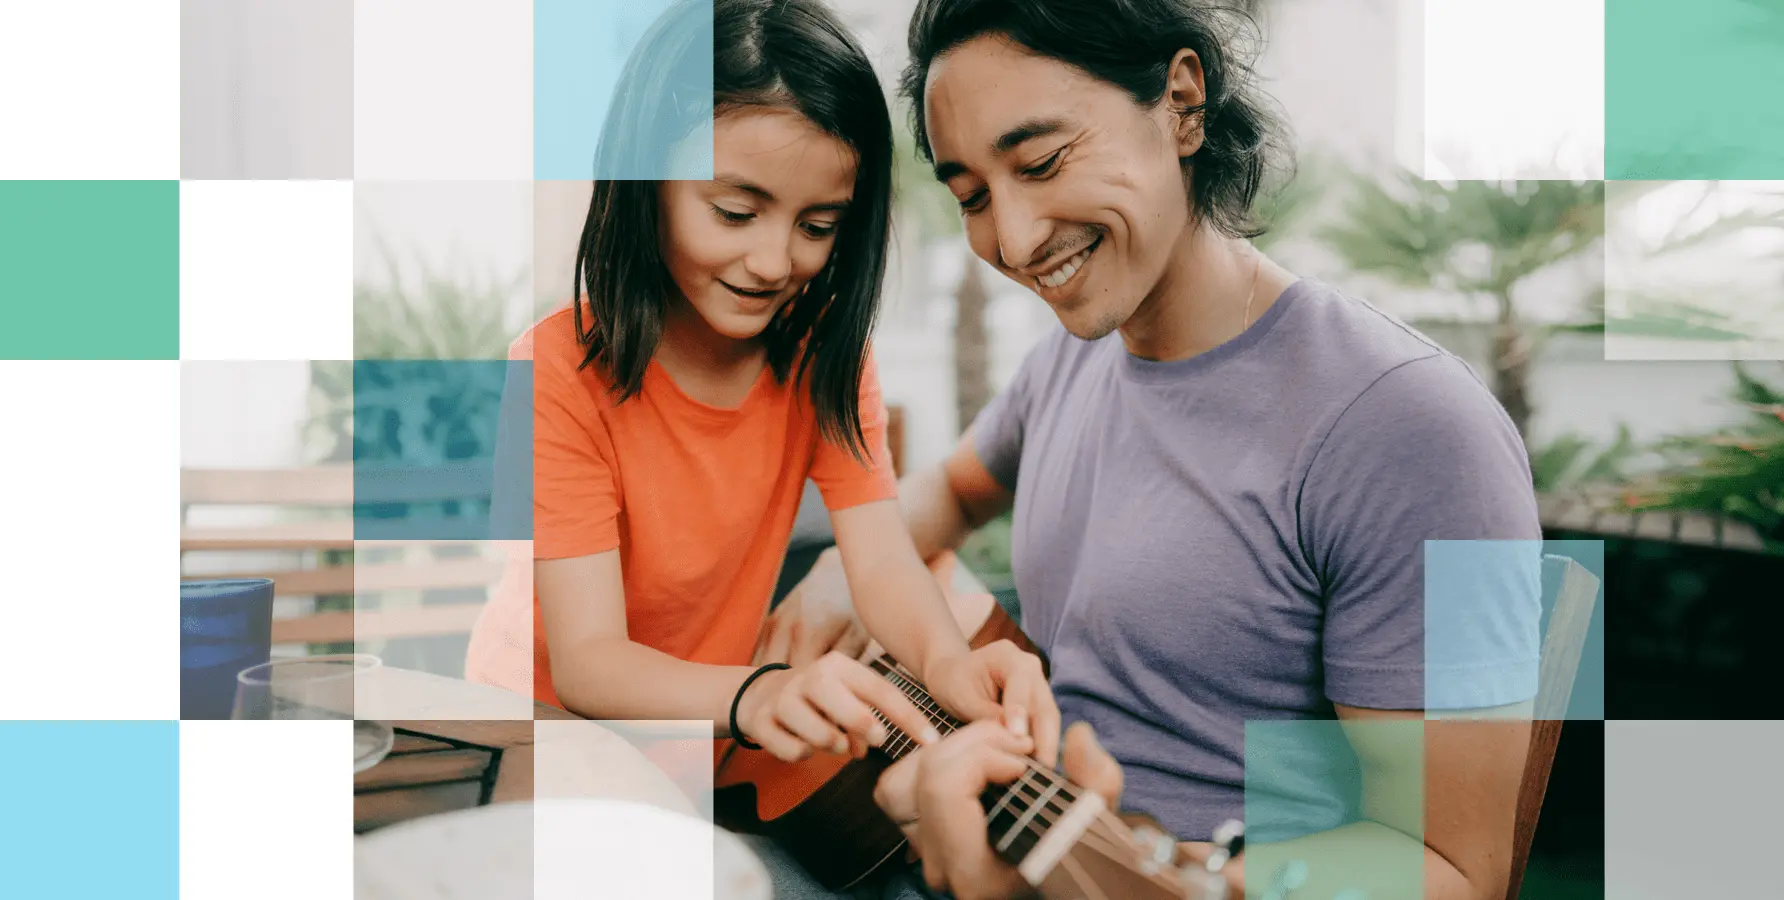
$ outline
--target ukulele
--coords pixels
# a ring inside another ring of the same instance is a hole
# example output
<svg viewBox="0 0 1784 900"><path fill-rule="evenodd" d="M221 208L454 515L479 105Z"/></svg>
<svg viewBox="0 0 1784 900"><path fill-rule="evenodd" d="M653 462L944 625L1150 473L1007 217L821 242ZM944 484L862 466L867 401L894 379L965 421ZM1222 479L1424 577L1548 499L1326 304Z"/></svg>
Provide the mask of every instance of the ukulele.
<svg viewBox="0 0 1784 900"><path fill-rule="evenodd" d="M1075 785L1053 770L1028 759L1026 772L1012 784L988 786L979 798L986 812L987 838L992 848L1047 900L1225 900L1229 895L1224 868L1243 851L1243 824L1235 819L1223 823L1213 834L1213 849L1200 865L1188 860L1177 842L1151 816L1114 813L1101 795ZM874 660L874 669L899 687L945 735L962 725L943 711L911 673L889 660ZM1265 900L1290 900L1307 881L1307 865L1298 859L1280 866L1260 896ZM881 748L894 761L916 750L916 743L876 712L892 736ZM1362 891L1342 891L1334 900L1368 900Z"/></svg>
<svg viewBox="0 0 1784 900"><path fill-rule="evenodd" d="M766 751L750 751L732 744L714 774L713 810L715 822L728 830L770 836L826 888L843 891L901 859L909 844L903 833L872 798L880 774L913 747L904 745L895 756L890 751L903 733L889 727L886 744L858 760L848 755L819 752L798 763L785 763ZM997 604L989 602L989 612L968 643L976 649L1006 638L1047 663L1044 655ZM868 664L874 672L898 684L916 685L915 679L883 654ZM937 730L945 734L959 724L940 709L924 689L912 699L937 722Z"/></svg>

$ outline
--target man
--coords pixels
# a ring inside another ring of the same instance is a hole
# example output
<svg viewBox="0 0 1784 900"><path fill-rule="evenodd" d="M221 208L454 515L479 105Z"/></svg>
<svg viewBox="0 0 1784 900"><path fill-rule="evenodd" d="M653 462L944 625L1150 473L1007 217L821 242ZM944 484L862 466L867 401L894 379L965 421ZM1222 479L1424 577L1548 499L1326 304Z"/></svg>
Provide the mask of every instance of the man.
<svg viewBox="0 0 1784 900"><path fill-rule="evenodd" d="M1226 819L1247 819L1253 848L1227 869L1233 891L1242 892L1248 861L1261 891L1261 841L1273 860L1303 859L1311 871L1303 897L1328 898L1340 887L1441 900L1503 896L1538 657L1540 531L1524 446L1504 412L1468 366L1404 324L1328 286L1296 277L1252 249L1254 201L1283 141L1228 43L1225 15L1193 0L921 0L910 27L911 62L901 87L914 106L918 145L959 201L973 251L1051 305L1064 329L1042 341L941 467L909 476L900 489L911 531L926 558L955 546L976 526L1013 509L1012 554L1025 631L1050 655L1055 696L1069 731L1066 771L1114 797L1106 762L1118 763L1127 808L1150 814L1194 851ZM1015 776L1010 759L1037 751L1052 765L1054 738L980 726L925 750L885 775L880 802L914 836L929 884L963 898L1011 896L1021 885L987 847L979 789ZM1428 716L1509 719L1425 725Z"/></svg>

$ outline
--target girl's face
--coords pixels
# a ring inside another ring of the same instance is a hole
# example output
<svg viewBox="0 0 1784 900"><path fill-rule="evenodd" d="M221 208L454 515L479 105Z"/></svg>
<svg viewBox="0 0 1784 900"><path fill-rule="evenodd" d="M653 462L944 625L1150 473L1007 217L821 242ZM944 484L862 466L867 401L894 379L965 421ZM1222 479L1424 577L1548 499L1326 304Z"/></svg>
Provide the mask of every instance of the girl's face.
<svg viewBox="0 0 1784 900"><path fill-rule="evenodd" d="M713 125L713 181L661 181L664 253L671 276L692 310L716 333L738 341L756 338L823 268L832 252L839 224L852 197L857 156L845 143L823 132L797 112L776 108L747 107L718 114Z"/></svg>

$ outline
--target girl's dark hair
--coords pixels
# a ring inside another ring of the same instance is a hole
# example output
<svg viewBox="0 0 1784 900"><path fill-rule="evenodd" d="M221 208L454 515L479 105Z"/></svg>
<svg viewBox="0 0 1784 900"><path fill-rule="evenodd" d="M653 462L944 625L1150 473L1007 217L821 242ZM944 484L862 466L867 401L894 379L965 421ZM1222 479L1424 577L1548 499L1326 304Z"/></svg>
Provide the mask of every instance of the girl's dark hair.
<svg viewBox="0 0 1784 900"><path fill-rule="evenodd" d="M748 106L792 109L850 147L858 158L854 189L826 266L763 334L768 363L779 382L808 380L821 436L865 461L869 454L862 428L858 393L885 268L891 213L893 142L887 101L869 60L845 27L819 0L681 0L650 28L626 65L596 153L597 173L662 170L675 144L715 117ZM666 305L676 290L662 248L662 212L657 180L597 179L577 251L575 285L587 293L588 319L580 301L574 306L575 328L587 352L582 364L602 367L620 403L638 393L661 334ZM670 85L711 85L711 95L690 98Z"/></svg>
<svg viewBox="0 0 1784 900"><path fill-rule="evenodd" d="M920 153L933 162L924 120L923 93L933 60L973 38L989 33L1003 36L1035 54L1061 61L1124 90L1138 106L1152 107L1165 95L1171 59L1184 47L1196 51L1203 68L1206 103L1178 110L1181 116L1201 116L1205 139L1197 152L1184 161L1185 172L1193 172L1192 213L1231 237L1254 238L1265 231L1252 209L1266 178L1277 166L1293 166L1285 126L1252 87L1252 71L1236 52L1247 32L1258 35L1257 23L1249 11L1193 0L920 0L907 32L910 61L901 78L900 94L912 103L914 132Z"/></svg>

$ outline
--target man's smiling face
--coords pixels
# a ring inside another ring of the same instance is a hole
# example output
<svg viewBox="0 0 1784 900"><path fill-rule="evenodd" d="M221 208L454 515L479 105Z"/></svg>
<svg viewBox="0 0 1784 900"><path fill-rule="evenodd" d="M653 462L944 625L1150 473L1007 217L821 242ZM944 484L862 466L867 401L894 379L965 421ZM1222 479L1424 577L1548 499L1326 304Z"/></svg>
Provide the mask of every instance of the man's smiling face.
<svg viewBox="0 0 1784 900"><path fill-rule="evenodd" d="M1188 187L1179 159L1195 150L1178 135L1177 118L1163 101L1154 109L1139 108L1125 91L1060 61L1037 55L998 34L972 38L935 59L925 87L925 121L937 175L961 203L968 239L976 254L1043 297L1069 331L1084 339L1098 339L1119 327L1158 286L1190 218Z"/></svg>

